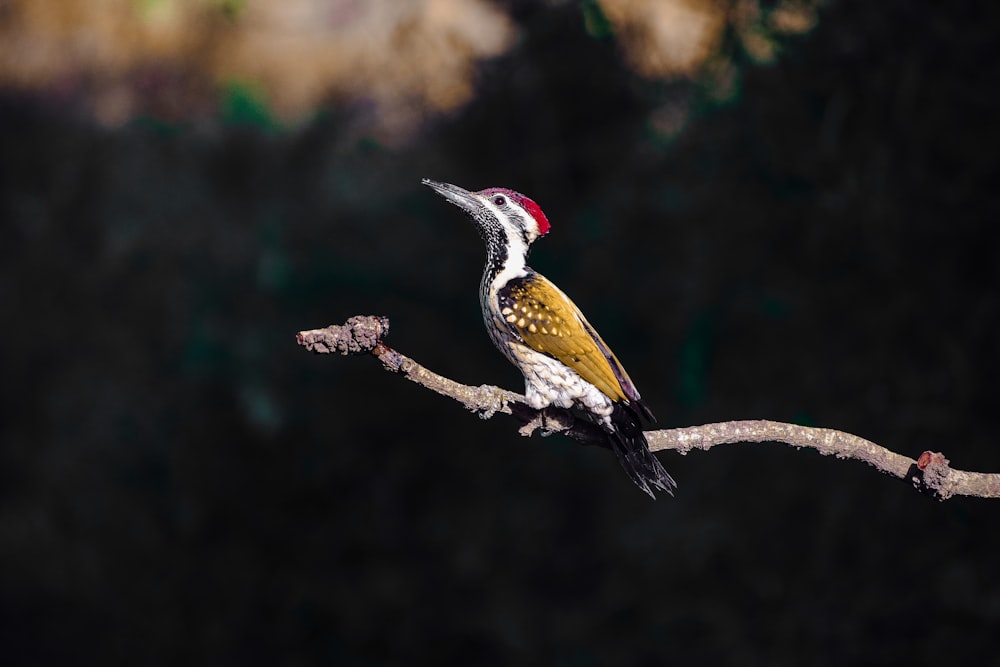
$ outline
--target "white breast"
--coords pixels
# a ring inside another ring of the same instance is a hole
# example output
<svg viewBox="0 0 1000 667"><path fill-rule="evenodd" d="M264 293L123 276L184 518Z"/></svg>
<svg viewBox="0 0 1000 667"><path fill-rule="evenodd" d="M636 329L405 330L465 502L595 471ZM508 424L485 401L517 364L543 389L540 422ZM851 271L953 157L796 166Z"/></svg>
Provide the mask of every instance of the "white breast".
<svg viewBox="0 0 1000 667"><path fill-rule="evenodd" d="M550 405L563 408L582 407L593 414L605 417L601 421L606 421L614 409L611 400L593 385L585 381L578 373L555 359L520 344L511 342L508 346L510 357L520 369L525 377L526 389L525 394L530 406L536 409L541 409Z"/></svg>

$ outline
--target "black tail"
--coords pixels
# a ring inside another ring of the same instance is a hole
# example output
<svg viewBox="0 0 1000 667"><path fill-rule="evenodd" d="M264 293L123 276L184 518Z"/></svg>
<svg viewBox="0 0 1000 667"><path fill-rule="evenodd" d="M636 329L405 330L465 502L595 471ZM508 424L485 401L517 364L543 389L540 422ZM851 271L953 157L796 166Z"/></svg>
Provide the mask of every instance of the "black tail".
<svg viewBox="0 0 1000 667"><path fill-rule="evenodd" d="M616 403L612 417L612 426L608 434L611 447L625 471L636 485L650 496L655 499L653 488L672 494L677 485L650 450L643 432L638 412L630 405ZM645 408L644 413L650 412Z"/></svg>

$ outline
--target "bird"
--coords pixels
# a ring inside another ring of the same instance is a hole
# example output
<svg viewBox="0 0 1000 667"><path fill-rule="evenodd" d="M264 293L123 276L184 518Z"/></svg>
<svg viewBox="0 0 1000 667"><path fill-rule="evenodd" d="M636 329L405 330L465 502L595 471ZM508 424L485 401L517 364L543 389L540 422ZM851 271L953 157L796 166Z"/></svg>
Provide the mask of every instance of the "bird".
<svg viewBox="0 0 1000 667"><path fill-rule="evenodd" d="M573 301L551 281L528 266L527 257L532 244L550 231L550 222L538 204L525 195L506 188L495 187L473 192L457 186L424 178L421 182L470 216L487 248L487 258L480 285L480 299L484 322L492 342L524 375L526 403L538 411L550 406L572 410L599 426L624 470L637 487L655 499L655 489L672 495L677 485L650 450L643 429L643 421L656 421L621 363Z"/></svg>

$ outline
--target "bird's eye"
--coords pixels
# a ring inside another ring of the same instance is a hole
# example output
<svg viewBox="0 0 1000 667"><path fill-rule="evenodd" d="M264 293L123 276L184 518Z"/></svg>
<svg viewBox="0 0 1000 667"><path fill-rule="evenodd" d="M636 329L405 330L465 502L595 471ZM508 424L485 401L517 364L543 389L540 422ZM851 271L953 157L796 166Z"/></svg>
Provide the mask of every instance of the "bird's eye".
<svg viewBox="0 0 1000 667"><path fill-rule="evenodd" d="M491 200L496 206L501 207L505 206L506 202L506 198L501 195L497 195Z"/></svg>

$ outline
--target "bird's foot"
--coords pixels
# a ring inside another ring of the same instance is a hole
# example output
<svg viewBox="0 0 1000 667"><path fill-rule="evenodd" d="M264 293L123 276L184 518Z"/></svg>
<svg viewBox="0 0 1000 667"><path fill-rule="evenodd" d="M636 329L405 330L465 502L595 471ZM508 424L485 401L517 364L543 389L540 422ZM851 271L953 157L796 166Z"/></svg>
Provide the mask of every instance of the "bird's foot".
<svg viewBox="0 0 1000 667"><path fill-rule="evenodd" d="M484 420L492 418L498 411L502 411L506 406L506 399L504 391L494 386L484 384L479 387L480 393L483 399L477 409L480 418Z"/></svg>
<svg viewBox="0 0 1000 667"><path fill-rule="evenodd" d="M530 436L535 430L539 430L542 437L546 437L556 433L565 431L572 427L573 423L573 417L568 411L559 409L554 409L547 408L538 411L536 415L519 429L520 433L525 436Z"/></svg>

